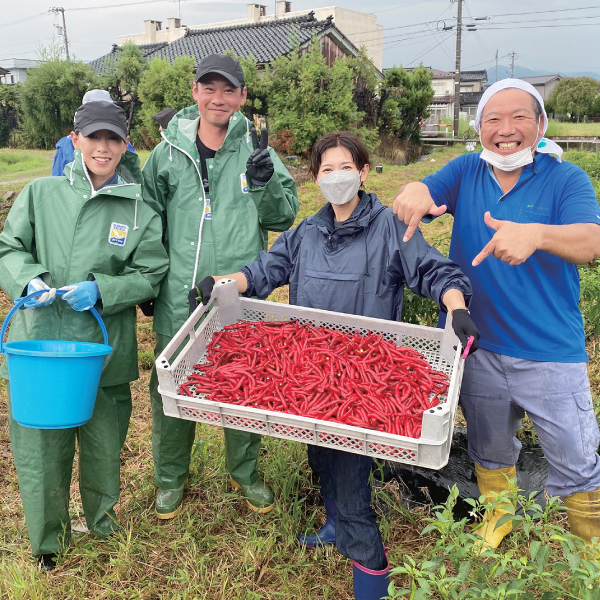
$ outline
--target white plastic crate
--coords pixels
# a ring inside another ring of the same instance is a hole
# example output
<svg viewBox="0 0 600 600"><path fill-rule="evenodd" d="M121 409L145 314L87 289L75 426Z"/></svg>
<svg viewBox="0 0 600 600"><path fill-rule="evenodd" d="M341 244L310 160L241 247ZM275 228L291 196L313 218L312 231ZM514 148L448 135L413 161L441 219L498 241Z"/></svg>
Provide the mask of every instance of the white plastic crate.
<svg viewBox="0 0 600 600"><path fill-rule="evenodd" d="M450 316L444 330L391 321L238 297L235 281L221 280L216 284L209 305L198 307L156 360L159 388L163 401L164 413L169 416L323 446L432 469L439 469L445 466L448 460L464 365L458 339L452 330ZM417 439L332 422L208 400L205 394L190 397L178 394L179 387L193 371L194 365L205 361L206 351L214 333L241 319L252 321L283 321L292 319L345 332L358 330L360 334L379 334L398 345L411 347L423 354L433 369L444 372L451 379L446 395L440 395L440 404L424 412L421 437Z"/></svg>

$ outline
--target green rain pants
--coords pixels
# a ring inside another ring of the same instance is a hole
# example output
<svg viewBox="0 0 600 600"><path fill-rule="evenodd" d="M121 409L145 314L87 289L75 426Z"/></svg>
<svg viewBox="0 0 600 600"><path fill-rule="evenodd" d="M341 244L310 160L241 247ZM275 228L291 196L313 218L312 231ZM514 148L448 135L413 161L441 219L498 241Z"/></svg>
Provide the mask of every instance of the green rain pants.
<svg viewBox="0 0 600 600"><path fill-rule="evenodd" d="M126 438L132 407L130 387L126 384L99 388L91 420L81 427L65 429L46 430L24 427L15 422L12 416L10 393L9 388L9 430L27 528L34 556L60 552L68 546L71 533L69 510L70 487L75 450L76 438L79 446L79 488L88 529L104 537L117 528L116 516L113 508L120 496L120 451Z"/></svg>
<svg viewBox="0 0 600 600"><path fill-rule="evenodd" d="M150 391L153 421L152 435L155 482L156 486L165 490L178 489L184 484L188 476L192 449L194 443L196 422L165 416L161 397L158 391L158 380L155 367L153 369L150 381ZM254 485L258 479L257 466L261 440L261 436L254 433L224 428L227 467L233 480L242 485ZM168 336L156 333L155 357L162 352L170 340Z"/></svg>

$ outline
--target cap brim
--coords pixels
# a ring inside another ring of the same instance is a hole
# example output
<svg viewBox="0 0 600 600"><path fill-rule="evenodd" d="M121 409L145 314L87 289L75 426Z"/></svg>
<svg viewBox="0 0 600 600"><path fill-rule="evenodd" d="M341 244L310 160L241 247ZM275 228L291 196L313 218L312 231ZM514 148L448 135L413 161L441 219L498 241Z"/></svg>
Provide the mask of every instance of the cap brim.
<svg viewBox="0 0 600 600"><path fill-rule="evenodd" d="M213 69L203 73L196 77L196 83L202 78L208 75L213 74L218 74L222 76L226 79L236 87L239 88L243 86L243 82L241 82L230 74L224 71L219 70Z"/></svg>
<svg viewBox="0 0 600 600"><path fill-rule="evenodd" d="M102 122L95 122L95 123L87 125L83 127L79 130L84 137L88 137L92 133L102 130L107 130L112 132L116 134L125 142L127 137L126 131L122 129L116 125L112 123Z"/></svg>

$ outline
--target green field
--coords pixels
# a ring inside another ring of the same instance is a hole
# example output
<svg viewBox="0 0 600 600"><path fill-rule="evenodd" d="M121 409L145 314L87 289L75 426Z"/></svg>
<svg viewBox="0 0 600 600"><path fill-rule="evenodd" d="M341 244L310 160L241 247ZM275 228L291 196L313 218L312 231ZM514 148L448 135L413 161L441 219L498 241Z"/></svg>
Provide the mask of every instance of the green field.
<svg viewBox="0 0 600 600"><path fill-rule="evenodd" d="M297 544L296 535L321 527L325 519L318 492L311 484L304 445L264 436L260 462L264 477L276 494L276 510L263 517L253 514L230 488L223 458L223 437L220 428L198 425L183 513L171 521L159 522L154 515L154 489L151 450L151 419L148 383L154 338L151 319L139 315L138 324L140 379L132 384L134 407L128 437L122 453L122 496L116 508L122 529L105 541L87 533L74 533L72 544L52 573L40 572L31 558L9 440L5 383L0 386L0 600L118 599L163 600L351 600L352 596L352 564L332 547L310 552ZM405 568L407 572L394 575L395 588L408 592L394 596L413 600L465 598L544 600L600 598L598 575L574 592L564 591L565 584L576 581L580 570L596 568L575 545L565 552L563 528L568 527L564 513L551 510L530 526L520 527L503 542L499 552L479 556L471 549L465 524L455 523L449 513L423 505L407 513L401 503L401 491L396 481L373 490L373 500L392 567ZM371 171L365 187L390 205L399 186L432 173L465 150L463 144L439 149L420 162L401 167L384 164L382 175ZM422 228L427 239L446 252L452 227L451 216L445 216ZM298 186L301 206L297 221L319 209L325 202L313 182ZM596 400L596 413L600 415L600 358L590 362L589 371ZM75 474L72 481L71 514L76 519L83 515ZM52 153L27 152L27 156L48 161L44 168L49 175ZM38 176L39 165L18 173L22 179ZM507 594L508 588L515 589L527 582L528 595ZM0 309L4 315L10 306L8 298L0 292ZM413 582L430 586L430 593L414 592ZM594 158L584 153L576 156L578 164ZM456 585L463 590L459 596L447 591ZM276 300L287 301L287 291L282 289ZM479 596L468 590L478 586L484 590ZM421 536L426 525L434 526ZM559 586L551 593L549 585Z"/></svg>

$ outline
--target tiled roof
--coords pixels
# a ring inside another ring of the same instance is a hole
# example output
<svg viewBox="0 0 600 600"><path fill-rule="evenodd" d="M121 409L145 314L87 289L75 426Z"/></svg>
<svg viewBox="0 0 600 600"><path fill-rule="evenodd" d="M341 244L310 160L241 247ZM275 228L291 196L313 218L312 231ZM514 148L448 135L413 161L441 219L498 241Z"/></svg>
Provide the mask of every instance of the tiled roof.
<svg viewBox="0 0 600 600"><path fill-rule="evenodd" d="M487 72L484 70L480 71L461 71L461 81L487 81ZM433 77L435 79L454 79L454 72L448 72L437 69L432 69Z"/></svg>
<svg viewBox="0 0 600 600"><path fill-rule="evenodd" d="M460 101L461 105L477 105L481 99L483 92L461 92L460 97Z"/></svg>
<svg viewBox="0 0 600 600"><path fill-rule="evenodd" d="M106 73L105 62L111 60L115 60L118 58L118 54L123 49L114 43L110 52L90 62L89 64L95 72L101 75ZM168 44L165 42L158 43L139 45L140 48L144 57L148 57L156 53L159 49L163 48Z"/></svg>
<svg viewBox="0 0 600 600"><path fill-rule="evenodd" d="M563 79L559 74L555 74L551 75L546 75L538 76L524 77L518 78L529 83L533 85L544 85L548 83L557 79Z"/></svg>
<svg viewBox="0 0 600 600"><path fill-rule="evenodd" d="M268 63L279 56L287 54L292 48L291 39L296 36L301 46L307 44L314 35L320 36L333 29L357 54L358 52L335 27L331 17L321 21L317 20L312 12L305 15L275 20L241 24L214 28L188 30L185 36L177 39L154 54L171 62L177 57L183 55L194 56L197 65L206 55L229 50L239 56L248 57L251 53L256 63Z"/></svg>
<svg viewBox="0 0 600 600"><path fill-rule="evenodd" d="M487 81L487 70L481 70L479 71L465 71L461 72L461 81Z"/></svg>
<svg viewBox="0 0 600 600"><path fill-rule="evenodd" d="M446 95L444 96L435 96L431 102L431 104L445 104L454 102L454 95Z"/></svg>

